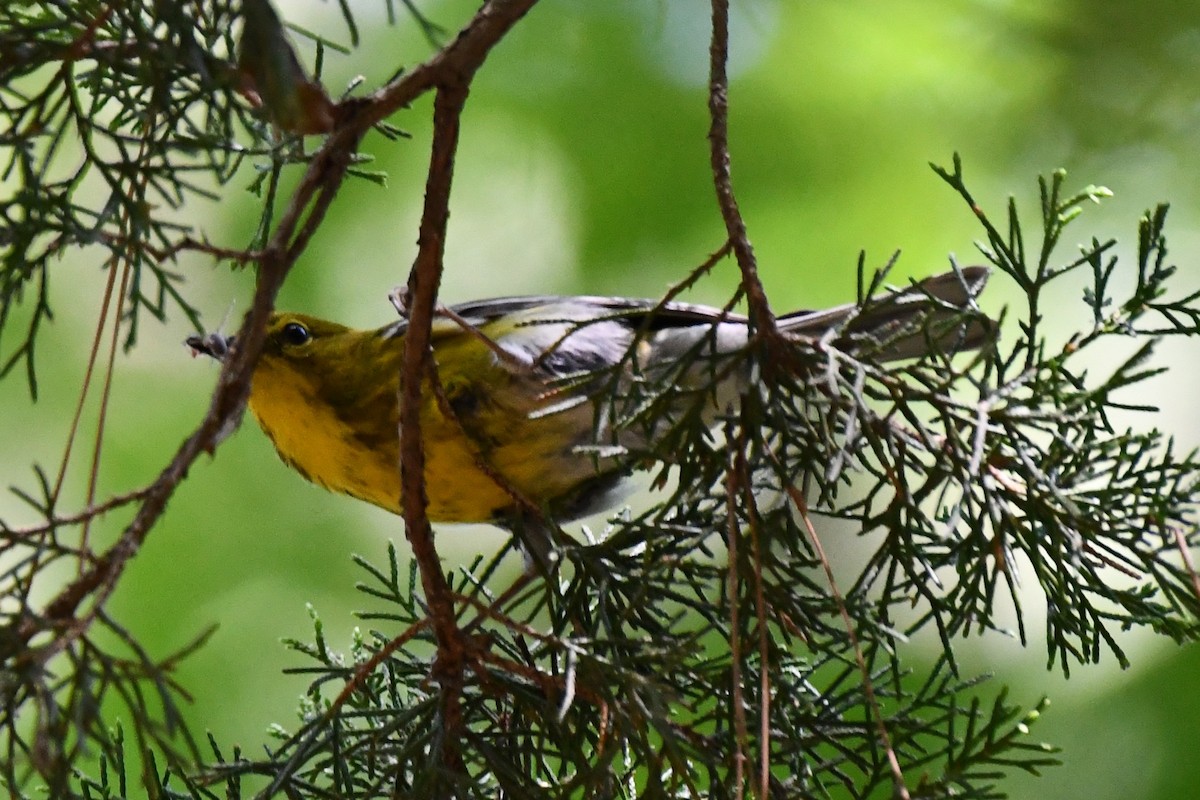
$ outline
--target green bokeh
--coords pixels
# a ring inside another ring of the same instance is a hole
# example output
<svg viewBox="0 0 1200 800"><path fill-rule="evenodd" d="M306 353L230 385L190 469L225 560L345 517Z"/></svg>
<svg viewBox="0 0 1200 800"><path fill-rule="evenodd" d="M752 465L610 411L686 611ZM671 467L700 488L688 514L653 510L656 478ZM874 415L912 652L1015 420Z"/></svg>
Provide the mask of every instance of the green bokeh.
<svg viewBox="0 0 1200 800"><path fill-rule="evenodd" d="M1189 280L1199 245L1196 129L1200 111L1200 7L1193 3L1058 0L739 2L735 2L731 132L734 180L769 293L779 310L847 301L854 294L854 263L861 248L874 265L903 249L897 278L942 270L950 253L969 263L978 231L970 214L926 166L960 151L980 200L998 211L1009 193L1032 201L1035 175L1062 165L1077 184L1109 184L1118 196L1079 225L1079 242L1094 232L1121 236L1128 253L1139 211L1162 199L1173 202L1173 251ZM655 295L699 263L724 240L708 169L705 79L707 4L692 0L545 0L493 54L472 91L464 120L448 244L445 298L552 292ZM255 749L272 721L292 727L304 678L280 676L280 668L303 663L277 643L281 636L308 636L306 602L320 610L332 644L348 644L353 610L364 606L350 552L381 560L387 538L404 539L399 518L308 486L282 468L259 432L249 424L190 474L113 599L114 612L158 655L178 647L211 623L222 625L210 645L181 669L194 698L193 717L224 741ZM1044 654L1007 643L968 646L969 667L995 671L1024 703L1049 690L1056 701L1032 735L1065 745L1067 765L1041 780L1015 780L1015 798L1182 798L1200 781L1194 749L1200 653L1139 641L1131 643L1134 670L1078 669L1069 685L1044 670ZM427 155L429 103L424 100L392 120L414 136L393 145L374 135L364 145L390 177L386 189L361 180L347 185L283 294L281 304L364 326L392 319L385 294L404 280L413 257ZM205 408L216 369L187 359L180 342L191 331L180 317L145 328L138 348L119 363L101 473L100 496L140 486L164 464ZM60 457L100 295L99 262L89 252L56 265L57 321L41 344L42 401L32 407L16 376L0 384L3 481L28 488L31 456L52 470ZM369 85L427 56L430 49L407 19L396 29L382 24L382 3L359 3L365 48L346 57L326 51L325 79L334 93L360 72ZM247 308L251 279L191 256L180 265L210 325ZM242 247L250 235L258 200L240 191L249 174L218 203L196 209L191 221L219 244ZM1158 423L1193 444L1194 353L1175 351L1180 374L1155 386L1167 416ZM295 1L280 5L285 17L345 40L336 4ZM445 528L446 560L463 562L503 540L487 528ZM726 262L691 297L720 303L736 286L736 270ZM429 14L451 31L467 17L475 2L431 3ZM1065 327L1085 321L1088 311L1076 296L1064 296L1051 322ZM68 483L82 504L86 471L80 459ZM0 515L20 522L20 502L5 497ZM114 514L95 535L114 537L123 518ZM998 284L986 303L1001 305L1005 288ZM90 411L77 457L87 455Z"/></svg>

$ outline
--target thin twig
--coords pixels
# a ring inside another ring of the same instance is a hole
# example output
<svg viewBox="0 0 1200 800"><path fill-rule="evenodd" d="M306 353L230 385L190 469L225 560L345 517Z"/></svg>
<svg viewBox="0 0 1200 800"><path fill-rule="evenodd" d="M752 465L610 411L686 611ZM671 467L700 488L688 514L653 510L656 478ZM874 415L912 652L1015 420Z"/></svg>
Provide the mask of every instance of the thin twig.
<svg viewBox="0 0 1200 800"><path fill-rule="evenodd" d="M430 621L426 618L411 625L399 635L392 638L387 644L380 648L368 659L357 666L352 676L348 679L336 698L332 701L323 715L325 722L332 720L339 710L362 685L366 678L381 664L428 627Z"/></svg>
<svg viewBox="0 0 1200 800"><path fill-rule="evenodd" d="M709 141L712 173L718 202L730 242L742 275L742 284L747 296L749 315L757 330L771 339L776 332L776 326L763 285L758 275L756 258L732 186L730 154L728 144L728 82L727 69L729 38L729 0L712 0L712 35L710 49L709 107L710 119Z"/></svg>
<svg viewBox="0 0 1200 800"><path fill-rule="evenodd" d="M47 516L52 517L46 525L29 527L20 533L26 537L52 532L56 527L53 518L65 479L97 360L106 318L109 311L116 275L116 269L110 269L102 298L100 311L77 401L67 435L67 440L56 478L47 503ZM39 570L43 551L40 547L34 554L33 561L19 590L22 596L21 602L24 607ZM79 571L83 570L83 562L87 555L86 536L84 536L80 552ZM85 512L74 520L86 524L92 517ZM90 501L87 508L93 507Z"/></svg>
<svg viewBox="0 0 1200 800"><path fill-rule="evenodd" d="M1176 542L1178 548L1181 554L1187 572L1191 580L1193 590L1198 600L1200 600L1200 574L1198 574L1195 564L1191 556L1190 550L1184 533L1180 525L1171 526Z"/></svg>
<svg viewBox="0 0 1200 800"><path fill-rule="evenodd" d="M108 269L108 277L101 301L101 306L91 347L80 389L79 396L68 432L67 441L56 479L48 503L49 509L54 509L62 488L70 461L75 440L98 357L117 273L117 269Z"/></svg>
<svg viewBox="0 0 1200 800"><path fill-rule="evenodd" d="M736 498L740 495L735 453L744 444L740 437L735 440L732 423L726 427L726 440L730 445L729 461L726 468L727 552L727 595L730 606L730 642L731 696L733 719L736 740L735 765L735 799L740 800L744 794L744 778L748 733L743 693L741 669L741 643L738 568L738 542L740 534L737 518Z"/></svg>
<svg viewBox="0 0 1200 800"><path fill-rule="evenodd" d="M106 360L103 384L101 389L97 422L86 492L86 506L94 506L99 478L99 472L108 412L112 391L112 384L124 305L131 270L130 257L126 257L121 267L121 279L116 301L116 308L113 316L109 349ZM89 539L92 518L88 518L82 525L80 551L86 553L91 551Z"/></svg>
<svg viewBox="0 0 1200 800"><path fill-rule="evenodd" d="M697 266L683 279L671 285L663 296L647 316L647 321L652 320L655 314L661 311L678 296L695 285L700 279L705 276L723 259L731 253L734 244L728 238L719 248L708 256L702 263Z"/></svg>
<svg viewBox="0 0 1200 800"><path fill-rule="evenodd" d="M838 587L829 561L811 519L807 502L800 491L794 486L788 485L787 493L803 521L826 576L827 581L850 639L863 683L863 689L875 719L877 732L885 749L894 784L894 795L904 800L910 800L910 795L879 704L862 647L847 609L844 597Z"/></svg>
<svg viewBox="0 0 1200 800"><path fill-rule="evenodd" d="M763 556L760 543L761 520L757 508L749 467L744 448L740 446L736 452L736 465L742 490L742 500L748 517L755 581L754 585L760 665L759 740L759 754L758 797L763 800L769 797L771 726L771 688L768 632L768 612L765 595L763 575Z"/></svg>
<svg viewBox="0 0 1200 800"><path fill-rule="evenodd" d="M144 499L149 491L149 487L142 487L133 491L112 497L101 503L88 506L76 513L65 516L56 516L43 523L24 527L7 529L0 529L6 535L14 539L31 537L40 535L61 527L76 525L114 509Z"/></svg>
<svg viewBox="0 0 1200 800"><path fill-rule="evenodd" d="M157 247L148 242L134 240L127 237L100 231L97 236L110 246L128 247L135 246L158 262L173 261L179 253L186 251L197 252L219 259L236 262L240 265L257 262L263 254L259 251L223 247L194 239L189 235L164 247Z"/></svg>

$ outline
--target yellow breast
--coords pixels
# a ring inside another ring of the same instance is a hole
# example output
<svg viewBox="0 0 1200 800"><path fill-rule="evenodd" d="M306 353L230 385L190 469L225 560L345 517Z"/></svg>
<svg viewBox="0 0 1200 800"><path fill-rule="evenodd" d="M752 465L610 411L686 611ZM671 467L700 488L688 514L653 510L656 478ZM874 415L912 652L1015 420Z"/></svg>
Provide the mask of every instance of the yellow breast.
<svg viewBox="0 0 1200 800"><path fill-rule="evenodd" d="M396 513L401 512L398 435L398 405L395 401L365 409L336 409L323 397L310 375L294 369L287 363L264 358L256 370L248 406L284 461L305 478L329 490L348 494ZM523 469L526 463L544 468L545 456L529 459L513 458L511 438L501 464L492 465L483 445L468 436L459 421L445 415L429 391L422 412L422 435L425 446L428 519L439 522L489 522L505 515L516 503L504 485L511 479L536 504L550 499L543 492L561 490L562 473L551 477ZM379 389L389 399L397 397L398 379ZM513 426L499 425L501 429L514 433Z"/></svg>

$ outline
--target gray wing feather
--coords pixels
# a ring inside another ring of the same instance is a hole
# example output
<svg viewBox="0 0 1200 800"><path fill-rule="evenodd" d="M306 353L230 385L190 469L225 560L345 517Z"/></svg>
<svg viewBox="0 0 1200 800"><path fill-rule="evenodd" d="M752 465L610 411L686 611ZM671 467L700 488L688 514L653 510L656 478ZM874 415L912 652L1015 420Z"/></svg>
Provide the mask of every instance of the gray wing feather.
<svg viewBox="0 0 1200 800"><path fill-rule="evenodd" d="M935 335L932 340L920 331L910 333L905 329L927 315L934 329L939 318L951 319L972 306L991 273L987 267L969 267L932 277L870 299L861 306L853 303L828 309L795 311L779 318L780 329L792 335L818 338L839 327L837 345L852 350L864 339L886 343L878 355L885 359L915 358L930 349L963 350L977 348L994 336L994 325L983 315ZM567 325L576 330L570 350L605 344L599 350L625 349L629 335L639 330L656 333L659 346L666 345L672 329L701 327L716 323L744 326L747 317L718 308L695 304L620 297L535 295L506 297L461 303L449 308L471 325L482 326L493 320L512 315L527 318L526 336L516 336L513 343L532 355L561 341ZM380 330L381 335L391 337L404 334L408 321L400 320ZM597 352L595 360L605 361L620 355ZM613 336L619 328L624 330L626 336ZM458 325L448 319L435 324Z"/></svg>

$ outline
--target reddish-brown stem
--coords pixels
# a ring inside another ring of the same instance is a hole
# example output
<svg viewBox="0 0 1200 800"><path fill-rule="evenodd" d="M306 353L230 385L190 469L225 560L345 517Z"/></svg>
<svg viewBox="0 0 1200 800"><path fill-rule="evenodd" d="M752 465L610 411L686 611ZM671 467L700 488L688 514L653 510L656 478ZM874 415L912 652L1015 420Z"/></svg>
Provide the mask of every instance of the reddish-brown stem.
<svg viewBox="0 0 1200 800"><path fill-rule="evenodd" d="M731 424L726 429L726 437L730 447L729 462L726 467L727 555L727 595L730 612L729 622L730 630L731 698L733 722L736 744L734 759L735 776L734 781L735 792L734 797L740 800L744 795L745 764L747 760L748 732L742 683L741 623L740 618L740 596L738 572L740 532L737 513L738 481L736 455L742 443L734 434Z"/></svg>
<svg viewBox="0 0 1200 800"><path fill-rule="evenodd" d="M437 294L441 278L455 155L458 144L461 114L468 95L470 81L492 45L534 4L535 0L514 0L487 4L474 21L491 33L475 59L465 61L447 56L447 67L438 76L434 107L434 131L416 259L409 276L407 302L408 323L401 366L399 427L402 506L405 528L419 570L437 644L436 676L440 687L440 709L443 727L441 762L449 770L458 773L463 770L461 748L463 671L467 658L467 640L458 626L453 594L441 566L427 512L424 445L421 433L421 413L430 384L425 378L428 369L437 369L431 362L431 328L437 306ZM440 56L457 51L448 48Z"/></svg>
<svg viewBox="0 0 1200 800"><path fill-rule="evenodd" d="M763 557L760 532L761 522L757 507L744 447L739 447L736 454L737 473L742 492L742 499L748 515L751 550L754 566L755 583L754 587L760 664L759 741L759 765L757 789L758 798L769 798L771 728L771 681L768 612L763 575Z"/></svg>
<svg viewBox="0 0 1200 800"><path fill-rule="evenodd" d="M709 107L710 117L709 135L711 167L718 203L732 248L742 275L742 284L747 297L750 318L758 331L770 337L775 333L776 326L763 285L758 275L756 258L732 187L731 164L728 141L728 78L727 74L729 7L728 0L712 0L712 35L710 49Z"/></svg>
<svg viewBox="0 0 1200 800"><path fill-rule="evenodd" d="M399 447L405 532L417 563L438 646L437 667L444 730L442 761L449 769L461 770L461 759L456 732L461 726L462 671L465 658L464 642L457 624L452 592L442 570L426 511L428 503L424 475L425 456L421 432L421 412L429 384L423 379L431 356L431 327L441 275L454 156L458 140L460 114L467 95L466 83L440 88L435 98L433 147L426 186L425 206L420 228L418 254L409 278L409 326L405 337L400 386Z"/></svg>

